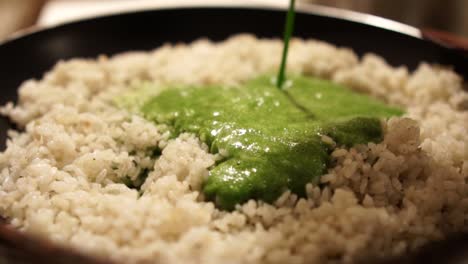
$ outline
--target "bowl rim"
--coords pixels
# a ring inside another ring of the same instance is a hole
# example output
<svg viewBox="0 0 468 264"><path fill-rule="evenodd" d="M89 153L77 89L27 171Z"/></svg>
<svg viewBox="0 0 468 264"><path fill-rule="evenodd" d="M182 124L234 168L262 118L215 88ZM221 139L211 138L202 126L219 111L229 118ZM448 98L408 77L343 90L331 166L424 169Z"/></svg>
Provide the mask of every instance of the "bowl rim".
<svg viewBox="0 0 468 264"><path fill-rule="evenodd" d="M99 15L82 18L73 19L66 21L43 26L37 25L33 26L17 31L0 41L0 47L4 45L27 36L36 34L57 28L77 23L90 22L99 19L109 18L124 15L128 15L156 11L173 10L210 9L243 10L283 11L286 12L287 6L285 2L271 3L257 3L249 4L248 6L230 2L225 0L220 0L219 2L213 3L211 2L182 5L171 5L160 7L135 7L130 10L122 11L109 11ZM314 4L298 3L296 6L296 12L308 15L312 15L340 19L345 21L368 25L377 28L391 31L421 40L424 40L423 33L416 27L393 20L370 14L333 7ZM232 3L227 5L222 2Z"/></svg>

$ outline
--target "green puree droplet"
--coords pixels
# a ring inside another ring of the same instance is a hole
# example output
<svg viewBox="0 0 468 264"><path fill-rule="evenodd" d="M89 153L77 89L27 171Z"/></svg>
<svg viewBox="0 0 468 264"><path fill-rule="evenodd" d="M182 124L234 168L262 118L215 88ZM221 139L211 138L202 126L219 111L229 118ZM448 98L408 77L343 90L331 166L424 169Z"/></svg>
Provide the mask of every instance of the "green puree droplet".
<svg viewBox="0 0 468 264"><path fill-rule="evenodd" d="M270 77L262 77L237 88L231 88L216 86L164 89L160 94L150 99L142 106L141 110L145 117L159 124L168 124L175 135L185 132L194 133L209 146L212 153L228 153L226 157L211 169L209 176L204 184L203 191L207 198L215 202L218 207L229 210L250 199L258 199L268 202L272 202L287 189L301 196L305 196L305 185L310 182L317 182L320 176L326 172L331 147L322 141L322 135L326 135L334 139L337 144L349 147L357 144L380 141L382 137L380 118L403 114L401 110L393 108L366 96L355 93L339 85L323 80L297 76L292 79L292 86L281 91L270 83Z"/></svg>

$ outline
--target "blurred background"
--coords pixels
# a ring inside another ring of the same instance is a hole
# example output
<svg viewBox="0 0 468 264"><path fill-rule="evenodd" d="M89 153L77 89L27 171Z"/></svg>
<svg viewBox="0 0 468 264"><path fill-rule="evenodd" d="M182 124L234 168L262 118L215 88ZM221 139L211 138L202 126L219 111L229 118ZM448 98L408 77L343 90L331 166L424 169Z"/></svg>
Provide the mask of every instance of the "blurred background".
<svg viewBox="0 0 468 264"><path fill-rule="evenodd" d="M288 0L170 0L41 0L0 0L0 41L18 30L33 26L47 26L72 20L113 12L139 8L153 7L164 7L178 5L188 5L196 3L206 3L211 4L219 2L228 5L244 4L249 5L267 4L286 5ZM316 4L337 7L376 15L392 19L421 28L426 28L445 31L461 36L468 37L468 0L297 0L298 2Z"/></svg>

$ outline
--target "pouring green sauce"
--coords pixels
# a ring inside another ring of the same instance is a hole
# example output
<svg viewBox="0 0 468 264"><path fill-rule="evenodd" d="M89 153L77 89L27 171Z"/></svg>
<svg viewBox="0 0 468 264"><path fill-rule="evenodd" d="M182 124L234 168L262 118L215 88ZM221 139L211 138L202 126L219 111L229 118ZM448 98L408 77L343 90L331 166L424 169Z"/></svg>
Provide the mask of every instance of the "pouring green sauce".
<svg viewBox="0 0 468 264"><path fill-rule="evenodd" d="M250 199L256 199L271 203L287 190L304 197L306 183L317 182L326 171L332 146L322 140L324 136L330 137L339 146L350 147L354 145L382 141L381 119L402 114L400 109L390 107L370 97L355 93L344 87L324 80L301 76L289 78L291 85L284 85L286 60L289 39L292 33L294 14L294 0L292 0L288 11L283 56L275 88L269 76L264 76L237 87L211 86L189 87L174 87L162 90L159 94L148 99L146 92L131 95L127 103L133 101L144 101L139 111L144 117L157 123L166 125L174 137L185 132L193 133L208 145L211 153L223 153L224 159L218 162L211 170L202 190L208 200L214 201L219 208L230 210Z"/></svg>

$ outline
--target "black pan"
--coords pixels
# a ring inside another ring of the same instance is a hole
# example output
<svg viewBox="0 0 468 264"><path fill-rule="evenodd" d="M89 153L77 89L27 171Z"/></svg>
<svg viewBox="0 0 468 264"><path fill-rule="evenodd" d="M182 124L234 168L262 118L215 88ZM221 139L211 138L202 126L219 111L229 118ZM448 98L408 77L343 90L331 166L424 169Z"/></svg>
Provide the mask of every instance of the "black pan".
<svg viewBox="0 0 468 264"><path fill-rule="evenodd" d="M107 16L75 22L27 34L0 44L0 81L1 93L0 104L16 100L17 88L24 80L31 78L39 78L59 60L77 57L95 57L101 54L109 55L130 50L150 50L168 42L189 42L201 37L208 37L213 40L222 40L236 33L249 32L261 37L281 37L285 14L284 10L273 8L238 8L207 7L203 8L187 8L141 11ZM310 6L298 9L294 35L303 38L315 38L341 46L351 47L360 55L366 52L373 52L382 56L393 66L405 65L412 70L422 61L452 66L459 74L468 79L468 55L453 48L440 45L422 38L422 33L417 29L385 19L341 10ZM0 224L0 263L4 258L10 261L16 259L15 263L86 263L85 258L75 255L71 259L69 251L56 248L51 245L39 246L35 240L31 240ZM426 250L406 258L407 263L440 263L460 254L467 244L467 240L463 235L450 242L435 244ZM11 126L6 119L0 119L0 149L4 149L6 138L6 130ZM403 259L397 259L390 262L403 262Z"/></svg>

